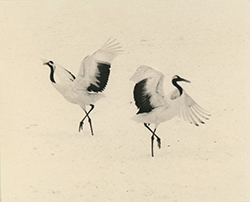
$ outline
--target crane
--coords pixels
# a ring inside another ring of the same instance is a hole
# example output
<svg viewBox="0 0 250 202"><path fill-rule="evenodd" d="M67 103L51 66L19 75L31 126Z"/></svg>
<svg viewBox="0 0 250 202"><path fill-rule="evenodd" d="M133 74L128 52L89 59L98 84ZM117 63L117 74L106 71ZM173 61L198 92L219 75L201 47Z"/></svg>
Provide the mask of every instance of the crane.
<svg viewBox="0 0 250 202"><path fill-rule="evenodd" d="M108 82L109 77L110 73L111 63L115 57L123 51L119 43L114 39L109 39L103 46L91 55L85 57L81 63L77 77L76 77L68 70L63 67L59 64L51 60L46 60L42 59L44 65L50 66L50 73L49 77L52 84L59 93L68 101L75 104L79 105L85 114L79 125L79 133L83 128L83 124L85 119L87 118L90 126L91 134L94 135L93 131L92 122L90 117L90 113L94 108L94 103L103 97L103 92ZM86 110L86 106L90 106L89 112Z"/></svg>
<svg viewBox="0 0 250 202"><path fill-rule="evenodd" d="M177 75L173 76L172 83L175 88L173 91L166 95L163 88L164 74L152 68L145 65L141 65L130 79L132 81L136 83L133 92L135 104L139 110L135 116L132 119L139 123L143 123L146 128L152 133L151 140L151 153L152 157L154 156L153 145L155 136L156 137L159 149L161 146L161 141L160 137L156 135L156 130L160 123L170 120L176 116L180 117L194 125L199 126L199 124L205 124L204 120L207 120L210 115L207 111L200 107L183 89L177 82L185 82L189 83L191 82ZM154 124L155 126L153 130L150 128L150 124Z"/></svg>

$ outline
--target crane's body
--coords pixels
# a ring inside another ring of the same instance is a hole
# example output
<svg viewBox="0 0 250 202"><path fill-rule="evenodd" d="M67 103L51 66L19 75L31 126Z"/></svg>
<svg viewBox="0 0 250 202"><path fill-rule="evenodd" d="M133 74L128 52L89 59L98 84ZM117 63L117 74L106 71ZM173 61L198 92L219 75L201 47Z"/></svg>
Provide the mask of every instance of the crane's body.
<svg viewBox="0 0 250 202"><path fill-rule="evenodd" d="M74 83L68 85L60 84L61 85L56 84L52 84L63 96L66 100L74 104L80 105L79 106L83 109L87 108L86 107L86 105L88 105L92 104L96 102L103 97L104 97L104 94L102 94L92 93L75 89Z"/></svg>
<svg viewBox="0 0 250 202"><path fill-rule="evenodd" d="M89 105L94 103L103 97L104 97L104 94L100 92L98 93L99 92L94 93L86 89L91 85L89 81L88 77L83 78L79 81L75 80L77 79L72 76L73 77L68 80L64 80L63 82L61 78L60 80L61 74L58 74L58 71L55 71L55 74L58 76L59 80L58 82L52 82L52 84L55 88L66 100L70 102L79 105L82 109L86 109L86 105ZM58 64L54 63L56 67L57 70L62 67ZM69 76L71 76L70 73Z"/></svg>
<svg viewBox="0 0 250 202"><path fill-rule="evenodd" d="M113 40L108 40L102 47L90 56L85 57L81 64L77 77L76 77L69 71L60 65L52 61L43 60L44 64L50 66L50 80L52 84L59 93L68 101L75 104L79 105L84 111L86 115L85 116L80 123L79 127L79 131L82 129L85 118L88 117L92 134L93 135L91 120L88 114L93 110L94 106L93 104L104 96L103 92L108 82L110 72L111 64L113 60L118 54L122 52L121 46ZM86 108L89 104L91 108L87 113Z"/></svg>
<svg viewBox="0 0 250 202"><path fill-rule="evenodd" d="M177 82L181 81L188 82L191 82L176 75L172 78L172 83L176 88L166 96L163 89L163 84L164 76L161 72L157 71L150 67L143 65L138 68L136 72L131 78L136 84L134 88L134 98L136 106L139 110L133 118L136 122L144 123L145 127L152 132L152 157L153 155L153 144L154 136L157 137L158 145L160 148L161 144L160 139L155 133L156 130L160 123L167 121L177 116L181 117L185 120L197 126L204 123L203 119L208 119L209 114L196 103L182 88ZM149 126L151 124L155 124L154 132Z"/></svg>

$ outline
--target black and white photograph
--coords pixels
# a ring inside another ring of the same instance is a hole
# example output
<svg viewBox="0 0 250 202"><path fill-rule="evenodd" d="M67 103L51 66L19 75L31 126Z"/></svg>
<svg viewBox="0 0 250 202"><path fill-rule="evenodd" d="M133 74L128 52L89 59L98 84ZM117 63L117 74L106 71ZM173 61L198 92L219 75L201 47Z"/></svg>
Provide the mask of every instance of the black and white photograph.
<svg viewBox="0 0 250 202"><path fill-rule="evenodd" d="M182 202L250 202L250 31L250 0L120 0L79 0L75 1L63 0L32 0L2 0L0 4L0 157L0 202Z"/></svg>

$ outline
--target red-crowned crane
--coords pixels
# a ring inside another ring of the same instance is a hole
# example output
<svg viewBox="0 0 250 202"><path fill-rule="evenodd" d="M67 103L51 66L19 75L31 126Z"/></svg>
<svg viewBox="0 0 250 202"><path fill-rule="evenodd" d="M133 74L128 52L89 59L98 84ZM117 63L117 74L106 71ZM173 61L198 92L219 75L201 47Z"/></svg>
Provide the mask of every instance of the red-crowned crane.
<svg viewBox="0 0 250 202"><path fill-rule="evenodd" d="M88 118L92 136L94 134L93 131L91 119L89 115L94 108L94 103L104 96L102 93L106 86L109 78L110 73L111 63L116 56L122 52L122 48L119 43L118 44L114 38L113 40L109 39L102 47L91 55L84 58L81 63L78 75L75 77L71 72L64 68L60 65L50 60L43 60L43 64L50 66L50 80L52 84L63 96L66 100L72 103L79 105L83 110L85 114L79 125L79 133L83 128L83 123L86 118ZM90 110L86 112L86 106L90 104ZM58 79L56 81L55 73Z"/></svg>
<svg viewBox="0 0 250 202"><path fill-rule="evenodd" d="M209 113L202 108L186 93L178 83L182 81L190 83L191 82L177 75L173 76L172 80L172 84L177 88L167 95L165 95L163 88L163 84L164 76L161 72L157 71L150 67L142 65L137 70L130 80L136 83L133 92L134 96L135 104L139 110L133 118L136 122L144 123L144 126L152 133L151 140L151 153L154 157L153 148L154 137L158 138L157 139L159 149L161 146L161 142L160 138L156 134L156 130L160 123L171 119L177 116L181 117L185 120L197 126L204 123L203 119L208 120ZM156 124L153 130L148 126L151 124Z"/></svg>

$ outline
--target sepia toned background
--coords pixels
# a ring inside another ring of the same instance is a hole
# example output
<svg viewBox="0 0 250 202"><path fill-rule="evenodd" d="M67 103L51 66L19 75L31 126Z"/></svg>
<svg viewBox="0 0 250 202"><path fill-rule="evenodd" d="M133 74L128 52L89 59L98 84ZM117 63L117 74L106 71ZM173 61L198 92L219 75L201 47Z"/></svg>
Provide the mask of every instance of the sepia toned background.
<svg viewBox="0 0 250 202"><path fill-rule="evenodd" d="M1 164L1 197L3 202L63 202L67 201L80 202L86 201L97 202L113 201L122 202L132 201L136 202L201 201L205 202L250 201L250 124L250 98L249 94L250 80L250 2L246 0L197 0L155 1L151 0L121 1L0 1L0 104ZM165 74L164 88L166 93L172 91L171 79L176 73L192 82L181 85L199 105L211 112L212 116L204 125L197 127L177 117L160 125L157 131L162 140L162 149L155 148L155 158L150 157L150 134L143 125L135 122L130 118L137 112L133 99L133 84L129 79L141 64L151 66ZM112 66L109 82L105 92L106 97L96 103L95 109L91 114L95 135L91 136L87 121L82 132L78 133L78 124L84 114L80 107L67 102L52 86L49 79L49 68L42 64L41 58L56 61L76 75L82 59L96 50L110 37L116 38L123 47L124 53L117 57Z"/></svg>

